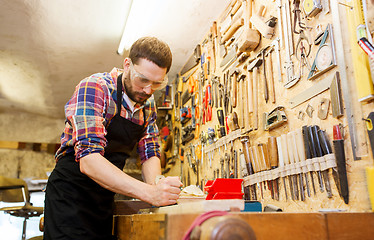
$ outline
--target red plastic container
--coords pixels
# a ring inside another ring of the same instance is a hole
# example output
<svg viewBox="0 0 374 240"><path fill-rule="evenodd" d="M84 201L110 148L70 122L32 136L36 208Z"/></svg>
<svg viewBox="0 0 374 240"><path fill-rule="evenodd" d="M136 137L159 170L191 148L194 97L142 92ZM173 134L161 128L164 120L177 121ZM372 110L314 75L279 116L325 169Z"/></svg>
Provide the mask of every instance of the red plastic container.
<svg viewBox="0 0 374 240"><path fill-rule="evenodd" d="M244 194L243 192L242 194L242 185L243 179L222 178L218 178L214 180L208 180L204 188L204 190L209 193L208 194L206 198L206 200L218 199L242 199Z"/></svg>

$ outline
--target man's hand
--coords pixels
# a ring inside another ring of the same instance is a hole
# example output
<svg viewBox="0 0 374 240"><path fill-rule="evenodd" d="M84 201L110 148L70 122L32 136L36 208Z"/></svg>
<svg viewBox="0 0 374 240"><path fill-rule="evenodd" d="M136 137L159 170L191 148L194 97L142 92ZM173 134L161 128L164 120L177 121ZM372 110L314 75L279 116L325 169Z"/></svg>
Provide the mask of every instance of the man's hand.
<svg viewBox="0 0 374 240"><path fill-rule="evenodd" d="M157 184L153 186L153 190L151 204L155 206L160 206L171 205L176 203L178 198L181 191L180 187L184 185L180 181L179 177L167 177L159 180Z"/></svg>

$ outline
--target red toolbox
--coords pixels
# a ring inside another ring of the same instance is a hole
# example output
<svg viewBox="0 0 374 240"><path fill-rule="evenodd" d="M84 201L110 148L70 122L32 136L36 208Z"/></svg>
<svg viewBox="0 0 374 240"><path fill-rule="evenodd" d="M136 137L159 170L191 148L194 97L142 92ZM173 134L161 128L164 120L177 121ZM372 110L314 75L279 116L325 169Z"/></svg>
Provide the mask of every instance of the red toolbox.
<svg viewBox="0 0 374 240"><path fill-rule="evenodd" d="M204 189L208 194L206 198L206 200L218 199L242 199L244 194L243 192L242 194L242 185L243 179L223 178L218 178L214 180L208 180L204 188Z"/></svg>

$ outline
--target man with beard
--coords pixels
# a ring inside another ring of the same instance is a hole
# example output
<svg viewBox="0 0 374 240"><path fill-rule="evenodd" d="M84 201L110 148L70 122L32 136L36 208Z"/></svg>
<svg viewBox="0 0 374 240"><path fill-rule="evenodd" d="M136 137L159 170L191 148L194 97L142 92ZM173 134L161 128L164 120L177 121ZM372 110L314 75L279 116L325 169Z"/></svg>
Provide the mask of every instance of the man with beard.
<svg viewBox="0 0 374 240"><path fill-rule="evenodd" d="M73 95L64 108L66 117L64 132L61 137L61 146L56 153L56 165L49 178L46 190L44 224L45 224L44 239L112 239L113 200L115 192L121 194L142 200L156 206L175 204L178 198L182 184L178 177L169 177L161 179L156 185L155 178L161 173L158 137L159 132L156 123L156 108L153 96L153 92L162 88L167 84L166 75L171 66L172 54L167 44L153 37L145 37L136 41L130 49L129 57L123 60L123 69L114 68L111 72L94 74L82 80L77 86ZM122 171L129 154L136 145L142 164L143 183L129 176Z"/></svg>

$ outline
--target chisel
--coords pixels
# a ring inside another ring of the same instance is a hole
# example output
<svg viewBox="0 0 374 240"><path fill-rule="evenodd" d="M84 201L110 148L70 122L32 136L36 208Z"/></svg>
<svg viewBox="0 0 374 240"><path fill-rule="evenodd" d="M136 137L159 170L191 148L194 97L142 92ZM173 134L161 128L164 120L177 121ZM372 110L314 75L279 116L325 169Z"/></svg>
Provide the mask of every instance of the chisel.
<svg viewBox="0 0 374 240"><path fill-rule="evenodd" d="M347 176L346 167L346 163L344 147L344 141L342 137L339 125L334 125L333 128L333 136L334 138L333 143L337 166L338 170L339 182L339 186L341 197L343 198L345 203L348 204L349 200L349 193Z"/></svg>
<svg viewBox="0 0 374 240"><path fill-rule="evenodd" d="M300 157L299 159L298 148L296 136L296 132L294 131L292 132L290 132L292 137L292 142L294 155L294 159L295 163L301 162ZM300 197L302 201L305 201L305 197L304 184L303 175L301 171L299 174L299 181L300 193Z"/></svg>
<svg viewBox="0 0 374 240"><path fill-rule="evenodd" d="M311 157L314 158L318 157L317 154L315 143L316 140L315 139L314 134L313 136L312 126L309 126L307 127L308 131L308 145L311 153ZM315 170L317 171L319 184L320 190L322 192L324 192L324 188L322 178L321 171L319 170Z"/></svg>
<svg viewBox="0 0 374 240"><path fill-rule="evenodd" d="M254 172L255 166L252 165L252 162L250 157L249 146L249 137L247 136L245 136L240 139L243 145L243 150L245 161L247 164L247 169L250 176L256 172ZM257 200L257 198L256 187L254 183L253 185L249 186L250 195L250 199L253 200Z"/></svg>
<svg viewBox="0 0 374 240"><path fill-rule="evenodd" d="M307 126L303 126L302 129L303 142L305 151L305 155L306 159L312 159L312 157L308 142L308 128ZM314 194L315 196L316 194L316 190L314 180L313 173L314 172L310 171L310 176L313 190Z"/></svg>
<svg viewBox="0 0 374 240"><path fill-rule="evenodd" d="M258 144L258 147L260 155L260 160L265 167L264 171L270 170L271 168L269 160L268 152L266 143L262 143ZM272 181L268 181L266 182L268 187L271 192L271 196L273 200L274 198L274 190L273 186Z"/></svg>
<svg viewBox="0 0 374 240"><path fill-rule="evenodd" d="M331 145L328 139L327 133L326 132L322 130L318 130L318 135L320 139L323 152L324 155L331 154L332 154L332 150ZM337 188L340 196L342 196L340 188L340 184L337 167L333 167L335 168L332 168L332 174Z"/></svg>
<svg viewBox="0 0 374 240"><path fill-rule="evenodd" d="M268 149L270 165L271 169L279 168L278 167L279 163L278 160L278 153L276 137L270 136L268 139ZM274 193L275 200L278 200L279 202L279 185L278 180L279 178L272 180L272 182Z"/></svg>
<svg viewBox="0 0 374 240"><path fill-rule="evenodd" d="M276 139L278 152L278 164L281 171L284 169L284 162L282 150L282 146L281 137L277 137ZM282 177L285 192L285 196L286 200L288 200L288 196L287 191L285 177Z"/></svg>
<svg viewBox="0 0 374 240"><path fill-rule="evenodd" d="M294 164L295 162L295 158L293 146L292 133L290 132L288 133L287 134L287 140L288 152L290 164ZM294 171L292 176L293 180L293 184L295 196L298 201L299 199L299 189L298 178ZM291 168L294 169L296 168Z"/></svg>
<svg viewBox="0 0 374 240"><path fill-rule="evenodd" d="M287 136L288 135L285 134L281 135L282 150L284 163L287 168L287 165L291 165L290 164L288 153L287 140ZM296 199L294 191L294 187L292 181L291 174L290 176L290 172L288 169L287 174L289 182L289 186L291 194L292 201Z"/></svg>
<svg viewBox="0 0 374 240"><path fill-rule="evenodd" d="M295 130L296 138L297 150L300 161L300 162L304 163L306 162L306 158L305 147L303 137L302 130L303 129L299 128ZM310 191L309 182L307 172L307 167L306 165L304 171L305 183L308 197L310 197L311 196Z"/></svg>
<svg viewBox="0 0 374 240"><path fill-rule="evenodd" d="M264 167L261 161L260 160L260 155L259 150L257 145L254 146L250 148L251 157L252 165L253 163L256 167L257 165L256 172L260 172L264 170ZM264 192L263 187L262 181L261 183L260 181L259 185L262 199L264 199L263 192Z"/></svg>
<svg viewBox="0 0 374 240"><path fill-rule="evenodd" d="M315 140L315 146L317 154L317 157L323 157L323 154L321 142L319 137L318 134L319 127L316 125L315 124L312 128L312 132ZM331 188L330 183L328 176L328 169L326 170L320 171L322 172L322 176L324 181L325 187L327 194L328 198L331 198L332 196Z"/></svg>

